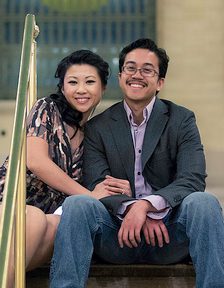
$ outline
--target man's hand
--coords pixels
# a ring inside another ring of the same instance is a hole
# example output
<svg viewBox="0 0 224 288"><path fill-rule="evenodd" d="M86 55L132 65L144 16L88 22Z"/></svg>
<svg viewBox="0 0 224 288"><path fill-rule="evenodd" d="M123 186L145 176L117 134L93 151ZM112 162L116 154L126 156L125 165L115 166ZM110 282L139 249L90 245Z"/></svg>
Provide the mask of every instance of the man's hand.
<svg viewBox="0 0 224 288"><path fill-rule="evenodd" d="M140 200L129 206L130 207L123 220L122 224L118 233L118 239L120 247L123 248L125 244L127 246L130 248L137 247L141 240L140 234L147 217L147 214L150 208L150 203L144 200Z"/></svg>
<svg viewBox="0 0 224 288"><path fill-rule="evenodd" d="M156 238L159 246L159 247L163 247L164 241L168 244L169 242L169 235L167 229L162 220L163 219L158 220L152 219L147 217L142 229L145 237L146 243L150 245L155 246L156 244Z"/></svg>

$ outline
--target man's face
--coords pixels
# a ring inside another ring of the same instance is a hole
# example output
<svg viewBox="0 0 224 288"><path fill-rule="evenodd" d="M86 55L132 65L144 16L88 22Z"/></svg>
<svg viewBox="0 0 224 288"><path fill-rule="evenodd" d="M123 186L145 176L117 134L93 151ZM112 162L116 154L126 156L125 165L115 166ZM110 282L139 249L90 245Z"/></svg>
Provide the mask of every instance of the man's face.
<svg viewBox="0 0 224 288"><path fill-rule="evenodd" d="M159 62L158 58L155 53L150 51L147 49L137 48L126 55L125 61L123 67L127 67L119 75L119 83L122 90L124 94L124 98L129 105L133 105L138 104L145 106L149 104L154 95L162 88L164 82L164 78L159 78ZM134 71L136 67L138 70ZM141 71L138 69L142 69Z"/></svg>

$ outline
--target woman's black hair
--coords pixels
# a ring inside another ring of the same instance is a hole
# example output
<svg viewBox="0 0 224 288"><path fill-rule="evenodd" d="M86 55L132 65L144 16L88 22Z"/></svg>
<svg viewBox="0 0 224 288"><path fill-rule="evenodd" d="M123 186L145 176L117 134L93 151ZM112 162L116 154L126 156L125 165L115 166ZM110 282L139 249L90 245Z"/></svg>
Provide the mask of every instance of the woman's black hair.
<svg viewBox="0 0 224 288"><path fill-rule="evenodd" d="M89 50L83 50L79 50L72 53L60 61L60 62L55 73L55 78L60 79L57 85L58 89L57 89L56 93L50 95L50 97L56 104L61 114L63 120L69 125L73 126L80 127L80 122L82 119L82 113L76 110L70 106L62 92L65 74L70 67L75 64L81 65L82 64L87 64L92 66L96 68L100 78L103 86L106 86L109 75L109 67L108 63L103 60L100 56Z"/></svg>

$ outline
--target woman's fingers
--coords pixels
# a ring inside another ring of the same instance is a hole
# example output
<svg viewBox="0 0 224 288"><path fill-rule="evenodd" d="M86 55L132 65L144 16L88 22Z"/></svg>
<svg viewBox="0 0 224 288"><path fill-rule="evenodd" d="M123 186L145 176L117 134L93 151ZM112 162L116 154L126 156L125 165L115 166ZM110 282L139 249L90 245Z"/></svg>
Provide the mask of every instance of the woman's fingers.
<svg viewBox="0 0 224 288"><path fill-rule="evenodd" d="M111 186L107 185L109 186L106 186L108 191L115 193L122 194L127 194L128 196L129 192L124 189L126 188L119 188Z"/></svg>
<svg viewBox="0 0 224 288"><path fill-rule="evenodd" d="M105 180L103 181L104 185L106 185L109 191L122 194L125 194L129 196L133 195L132 194L129 181L127 180L117 178L107 175Z"/></svg>

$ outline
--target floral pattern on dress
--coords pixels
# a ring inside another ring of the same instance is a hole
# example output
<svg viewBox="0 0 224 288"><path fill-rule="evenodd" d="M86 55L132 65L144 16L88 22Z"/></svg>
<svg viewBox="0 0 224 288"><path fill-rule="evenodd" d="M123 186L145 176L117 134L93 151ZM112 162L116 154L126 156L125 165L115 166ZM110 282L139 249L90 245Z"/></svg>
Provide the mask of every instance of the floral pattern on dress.
<svg viewBox="0 0 224 288"><path fill-rule="evenodd" d="M83 144L81 143L79 147L72 153L69 137L66 130L66 124L62 119L56 104L48 97L45 97L37 101L31 110L27 118L27 137L39 137L43 139L48 143L49 153L53 162L57 165L68 175L75 181L82 183L82 166ZM49 186L41 180L29 170L27 168L27 192L26 203L37 207L41 209L46 213L53 213L63 202L68 195L62 192L56 190ZM0 201L2 201L5 180L8 164L8 157L0 168Z"/></svg>

